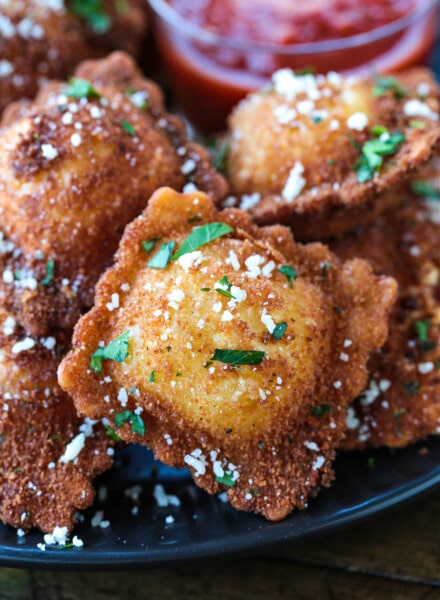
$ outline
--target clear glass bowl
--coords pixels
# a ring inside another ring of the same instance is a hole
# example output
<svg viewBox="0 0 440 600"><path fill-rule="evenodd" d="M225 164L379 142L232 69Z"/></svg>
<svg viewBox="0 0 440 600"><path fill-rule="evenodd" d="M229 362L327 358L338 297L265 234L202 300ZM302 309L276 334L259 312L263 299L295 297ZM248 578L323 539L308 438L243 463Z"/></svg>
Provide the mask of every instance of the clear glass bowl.
<svg viewBox="0 0 440 600"><path fill-rule="evenodd" d="M164 0L148 0L155 15L155 33L158 49L169 76L169 82L177 104L193 125L203 133L218 131L224 128L226 118L233 106L249 92L262 88L269 80L272 73L278 69L288 67L297 70L312 68L317 72L325 73L331 70L352 74L366 75L374 68L380 73L396 72L412 65L425 63L436 37L439 5L438 0L417 0L414 10L404 16L378 28L349 37L308 43L281 45L266 43L251 43L221 36L211 31L201 28L183 17Z"/></svg>

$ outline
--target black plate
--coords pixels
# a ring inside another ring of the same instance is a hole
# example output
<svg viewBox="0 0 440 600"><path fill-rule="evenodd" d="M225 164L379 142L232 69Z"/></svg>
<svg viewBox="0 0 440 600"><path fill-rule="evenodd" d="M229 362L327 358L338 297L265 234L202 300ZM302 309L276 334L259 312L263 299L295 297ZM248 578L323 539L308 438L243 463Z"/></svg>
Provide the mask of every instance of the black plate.
<svg viewBox="0 0 440 600"><path fill-rule="evenodd" d="M186 471L169 469L154 461L147 449L135 446L122 449L118 454L115 467L97 481L97 488L105 486L108 492L108 500L98 501L85 514L85 522L75 527L75 533L86 543L82 549L63 549L48 547L43 553L36 544L43 541L41 533L34 532L24 538L18 538L13 528L0 525L0 563L8 566L81 570L126 569L173 564L196 559L219 558L254 552L266 547L284 542L299 542L353 524L408 501L440 485L440 436L421 444L396 451L382 450L341 454L335 462L336 476L334 485L314 499L307 510L294 513L280 523L271 523L258 516L237 511L227 504L195 487ZM153 497L155 483L162 483L167 493L177 495L181 502L179 507L159 508ZM138 515L132 515L133 501L124 494L124 490L135 484L141 484L142 492ZM89 526L97 510L103 510L105 519L111 521L107 530ZM175 521L167 525L166 518L171 515Z"/></svg>

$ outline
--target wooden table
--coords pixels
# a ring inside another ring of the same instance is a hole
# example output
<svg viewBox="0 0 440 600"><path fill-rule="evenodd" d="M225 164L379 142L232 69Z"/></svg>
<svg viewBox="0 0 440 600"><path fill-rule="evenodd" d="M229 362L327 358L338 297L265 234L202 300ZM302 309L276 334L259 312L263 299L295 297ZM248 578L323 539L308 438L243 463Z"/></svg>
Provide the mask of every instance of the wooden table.
<svg viewBox="0 0 440 600"><path fill-rule="evenodd" d="M440 490L428 497L414 502L410 505L356 527L302 545L278 547L253 558L237 559L226 562L214 561L183 566L134 572L90 573L48 572L0 568L0 600L190 600L195 599L206 600L309 600L440 600Z"/></svg>

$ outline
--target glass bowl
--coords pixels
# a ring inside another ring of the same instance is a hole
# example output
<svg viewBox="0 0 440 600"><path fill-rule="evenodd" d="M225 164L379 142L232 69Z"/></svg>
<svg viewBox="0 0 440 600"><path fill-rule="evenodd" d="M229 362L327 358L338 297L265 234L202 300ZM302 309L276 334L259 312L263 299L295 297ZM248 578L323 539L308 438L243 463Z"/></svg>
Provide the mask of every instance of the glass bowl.
<svg viewBox="0 0 440 600"><path fill-rule="evenodd" d="M225 120L234 105L248 93L264 87L268 82L272 73L278 69L288 67L294 70L312 69L316 72L338 71L347 74L366 75L373 69L380 73L396 72L410 66L425 63L435 40L437 29L437 12L439 4L437 0L415 0L414 9L397 19L377 28L348 37L306 43L280 44L244 41L238 38L232 39L200 27L181 16L166 0L148 0L155 16L155 36L158 49L168 74L168 80L178 107L194 126L202 133L221 131L225 126Z"/></svg>

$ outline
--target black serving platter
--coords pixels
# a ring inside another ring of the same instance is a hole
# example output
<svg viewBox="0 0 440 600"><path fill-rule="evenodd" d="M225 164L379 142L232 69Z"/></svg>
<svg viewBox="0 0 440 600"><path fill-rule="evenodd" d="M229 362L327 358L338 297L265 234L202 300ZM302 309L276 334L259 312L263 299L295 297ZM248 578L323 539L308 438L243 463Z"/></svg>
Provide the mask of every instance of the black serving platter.
<svg viewBox="0 0 440 600"><path fill-rule="evenodd" d="M114 468L97 481L97 489L107 489L107 500L97 500L92 508L85 512L85 521L76 526L74 533L84 541L84 547L64 549L47 545L45 552L36 546L44 540L41 533L35 531L21 539L10 526L0 526L0 564L8 566L71 570L113 570L162 566L203 559L218 559L253 553L282 542L298 543L359 522L402 504L440 486L440 437L432 437L427 442L399 450L384 449L366 452L342 453L335 462L336 477L332 487L322 491L306 510L294 513L280 523L272 523L256 515L240 512L196 487L186 471L174 470L155 462L147 449L136 446L123 448L118 452ZM180 506L159 507L152 494L156 483L162 484L168 494L175 494L180 500ZM132 514L134 503L123 491L139 484L141 491L138 514ZM105 519L110 521L109 528L92 527L90 523L97 510L103 510Z"/></svg>

